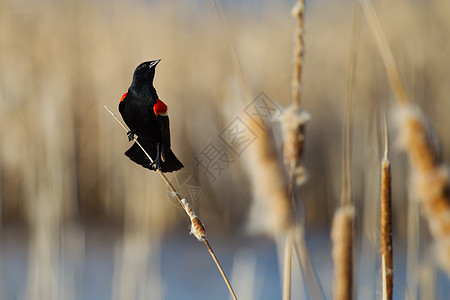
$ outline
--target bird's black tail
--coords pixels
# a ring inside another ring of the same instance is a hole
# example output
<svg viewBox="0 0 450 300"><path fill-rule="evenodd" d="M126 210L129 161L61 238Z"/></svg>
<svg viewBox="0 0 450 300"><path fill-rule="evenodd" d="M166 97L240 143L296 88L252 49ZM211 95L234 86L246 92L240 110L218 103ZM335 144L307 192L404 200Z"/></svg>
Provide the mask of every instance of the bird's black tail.
<svg viewBox="0 0 450 300"><path fill-rule="evenodd" d="M169 150L166 154L166 160L161 162L161 170L164 172L170 172L178 170L184 167L184 166L175 155L170 148Z"/></svg>
<svg viewBox="0 0 450 300"><path fill-rule="evenodd" d="M125 154L128 157L134 162L146 168L151 169L151 163L147 156L142 150L137 143L134 143L131 148L126 151ZM162 172L172 172L183 168L183 165L174 154L170 148L166 155L166 161L161 161L160 166ZM154 162L157 156L156 151L156 146L150 146L138 139L138 140L147 152L151 157Z"/></svg>

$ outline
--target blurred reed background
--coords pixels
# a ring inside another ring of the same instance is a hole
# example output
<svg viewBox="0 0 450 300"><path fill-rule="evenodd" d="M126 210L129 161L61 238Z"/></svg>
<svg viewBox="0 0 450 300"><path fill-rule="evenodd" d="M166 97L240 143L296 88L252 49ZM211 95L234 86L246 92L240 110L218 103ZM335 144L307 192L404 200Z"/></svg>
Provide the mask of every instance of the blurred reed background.
<svg viewBox="0 0 450 300"><path fill-rule="evenodd" d="M130 146L125 134L104 109L104 104L117 113L119 99L129 86L134 68L142 61L160 58L155 83L159 96L169 105L173 149L185 166L177 179L183 184L182 176L191 176L203 193L193 206L208 229L209 236L227 271L235 273L249 282L236 290L252 299L273 299L281 294L275 249L271 241L248 237L250 227L265 226L263 214L256 225L246 221L252 201L251 164L245 163L246 157L235 154L220 138L221 132L262 92L282 107L290 103L294 19L290 17L291 1L223 1L217 6L210 1L51 1L0 0L0 204L1 214L0 299L181 299L226 299L227 291L204 249L187 235L188 220L177 206L158 176L130 162L122 153ZM305 16L305 46L302 105L313 117L308 127L304 162L309 173L309 180L302 188L302 198L298 199L299 215L306 224L307 241L326 293L331 296L329 228L340 190L342 125L348 56L350 45L352 4L348 1L307 1ZM382 155L382 116L395 106L384 69L366 24L362 21L356 76L352 152L353 192L356 209L356 243L358 283L357 294L365 299L378 299L376 285L379 236L378 188L380 183L377 171ZM408 95L429 117L440 140L442 160L450 162L450 146L448 114L450 110L450 26L448 1L376 1L375 6L399 67ZM415 253L430 260L428 228L418 218L412 223L407 223L407 168L405 156L395 149L397 135L390 133L391 148L394 239L403 254L395 267L404 275L395 277L394 298L402 298L407 285L404 270L407 224L420 227ZM213 180L194 160L212 141L234 161ZM424 300L432 292L438 300L449 280L418 264L415 271L428 270L429 277L410 280L431 282L420 289ZM262 268L267 275L258 277ZM431 285L439 288L428 291Z"/></svg>

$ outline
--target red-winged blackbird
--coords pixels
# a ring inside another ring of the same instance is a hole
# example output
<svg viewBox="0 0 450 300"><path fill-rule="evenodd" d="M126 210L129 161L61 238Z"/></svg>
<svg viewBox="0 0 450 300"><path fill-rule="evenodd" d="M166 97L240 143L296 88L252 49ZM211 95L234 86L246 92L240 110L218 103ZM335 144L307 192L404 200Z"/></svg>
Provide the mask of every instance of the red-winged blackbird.
<svg viewBox="0 0 450 300"><path fill-rule="evenodd" d="M153 85L153 81L155 74L155 68L161 59L141 63L134 71L132 83L127 92L122 97L119 104L119 110L126 124L129 126L130 130L127 134L130 141L133 139L135 133L138 137L138 141L152 158L153 165L139 146L135 143L125 153L132 161L146 168L153 170L159 169L163 172L171 172L181 169L183 165L174 154L171 149L169 119L167 112L167 106L159 98Z"/></svg>

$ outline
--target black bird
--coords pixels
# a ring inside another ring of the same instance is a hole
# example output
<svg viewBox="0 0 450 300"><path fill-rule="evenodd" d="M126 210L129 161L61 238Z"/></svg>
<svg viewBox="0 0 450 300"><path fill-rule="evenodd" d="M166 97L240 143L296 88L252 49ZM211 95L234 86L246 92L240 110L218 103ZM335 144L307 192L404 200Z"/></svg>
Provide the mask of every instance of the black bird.
<svg viewBox="0 0 450 300"><path fill-rule="evenodd" d="M139 146L135 143L124 153L134 162L146 168L153 170L159 169L163 172L172 172L180 169L184 166L177 158L171 149L169 121L166 104L160 100L153 85L153 81L155 74L155 68L161 59L141 63L134 71L132 83L128 90L122 97L119 104L119 110L125 122L131 130L127 133L130 141L134 138L135 133L138 137L138 141L152 158L153 162L152 164L148 158Z"/></svg>

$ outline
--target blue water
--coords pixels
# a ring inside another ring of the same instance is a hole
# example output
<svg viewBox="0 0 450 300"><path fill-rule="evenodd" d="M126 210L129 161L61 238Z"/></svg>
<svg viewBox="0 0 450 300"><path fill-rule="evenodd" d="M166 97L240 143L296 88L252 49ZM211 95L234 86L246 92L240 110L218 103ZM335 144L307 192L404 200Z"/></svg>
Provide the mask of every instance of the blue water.
<svg viewBox="0 0 450 300"><path fill-rule="evenodd" d="M133 279L137 286L136 299L229 299L228 291L204 244L187 235L173 235L158 242L148 239L144 245L148 252L139 253L140 246L136 255L131 255L130 270L132 275L142 268L146 273L136 273L137 277ZM120 277L122 258L123 235L108 227L90 228L78 236L77 242L68 243L60 242L59 259L55 261L60 292L59 299L75 299L92 300L113 299L121 284L119 279L127 281L129 275ZM249 289L245 290L246 284L252 284L254 299L281 299L281 287L276 244L267 238L223 237L216 238L211 234L209 240L226 273L233 280L232 271L236 258L240 257L241 271L252 276L234 284L237 295L248 295ZM1 275L0 290L0 299L26 299L27 294L28 270L31 264L29 259L30 243L29 235L21 229L2 229L1 240L0 271ZM307 238L307 243L313 264L322 283L327 299L332 299L332 280L333 272L330 252L331 246L327 232L311 234ZM359 299L380 299L378 256L372 261L364 261L357 250L357 294ZM401 245L396 245L397 250L395 257L395 299L404 299L406 283L404 249ZM446 299L450 292L450 280L439 270L436 274L434 288L437 299ZM300 274L294 258L293 277L294 299L309 299L302 295L303 289ZM47 270L42 269L42 282L46 282ZM70 290L70 295L63 294ZM43 299L38 297L29 299Z"/></svg>

